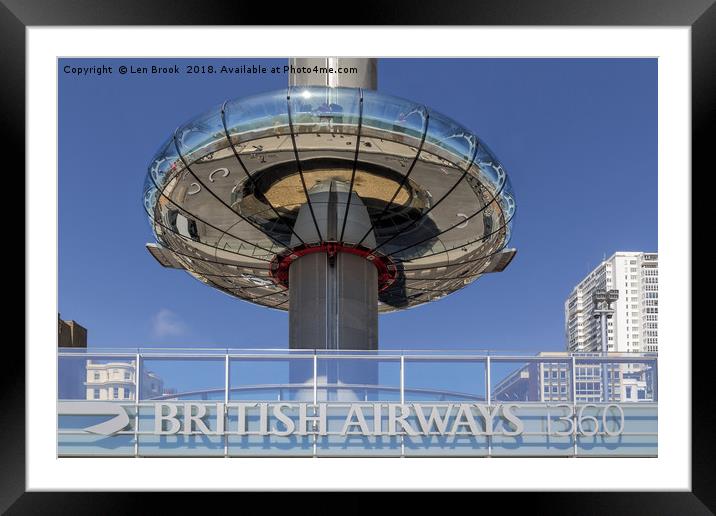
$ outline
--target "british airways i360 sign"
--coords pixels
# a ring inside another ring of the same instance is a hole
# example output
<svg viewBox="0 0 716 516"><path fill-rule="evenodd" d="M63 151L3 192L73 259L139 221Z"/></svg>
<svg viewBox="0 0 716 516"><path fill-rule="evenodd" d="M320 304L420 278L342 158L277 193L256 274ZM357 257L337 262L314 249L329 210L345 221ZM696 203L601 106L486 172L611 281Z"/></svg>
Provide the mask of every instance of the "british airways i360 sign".
<svg viewBox="0 0 716 516"><path fill-rule="evenodd" d="M220 454L231 456L260 454L303 455L309 448L313 454L321 455L319 447L328 455L343 452L362 455L384 455L392 450L398 455L524 455L607 455L656 456L656 404L645 404L423 403L336 402L322 403L292 402L158 402L134 404L113 402L72 401L59 403L60 429L60 455L78 455L79 442L93 446L95 455L104 445L109 456L115 448L120 454L141 455L173 455Z"/></svg>

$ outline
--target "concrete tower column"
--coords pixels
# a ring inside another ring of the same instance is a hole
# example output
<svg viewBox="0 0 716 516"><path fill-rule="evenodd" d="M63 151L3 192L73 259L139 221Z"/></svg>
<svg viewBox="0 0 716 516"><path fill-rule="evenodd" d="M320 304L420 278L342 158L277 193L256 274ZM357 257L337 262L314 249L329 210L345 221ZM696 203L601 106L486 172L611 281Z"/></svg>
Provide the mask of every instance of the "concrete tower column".
<svg viewBox="0 0 716 516"><path fill-rule="evenodd" d="M310 247L301 249L304 254L291 263L288 271L289 293L289 349L377 350L378 344L378 273L375 265L363 255L353 253L352 243L358 242L367 234L362 244L371 250L376 244L368 212L363 202L347 182L333 179L316 184L308 193L309 202L300 207L294 228L295 234L289 246L296 250L303 241ZM288 64L298 69L304 67L312 71L290 73L289 86L314 86L377 89L376 59L338 58L291 58ZM358 401L373 391L348 386L376 385L378 381L378 363L371 360L345 361L327 360L319 363L316 374L318 400ZM292 363L288 370L291 384L312 383L313 371L309 371L305 360ZM356 73L315 73L314 67L325 69L356 68Z"/></svg>
<svg viewBox="0 0 716 516"><path fill-rule="evenodd" d="M376 267L364 257L340 251L342 242L358 242L371 227L367 209L358 195L345 182L332 180L317 184L309 193L310 209L308 203L300 208L294 230L302 239L292 238L291 247L298 246L301 241L311 244L323 244L327 251L307 254L292 263L289 270L290 311L289 318L289 348L294 349L338 349L377 350L377 322L378 280ZM289 86L311 86L346 87L375 89L377 85L377 60L366 58L291 58L288 63L297 70L289 75ZM368 248L375 247L375 238L372 232L362 242ZM355 68L358 72L337 74L338 68ZM314 73L314 67L337 72ZM303 68L310 69L311 73L297 71Z"/></svg>
<svg viewBox="0 0 716 516"><path fill-rule="evenodd" d="M364 256L351 253L351 248L338 242L343 223L349 191L349 184L333 180L316 186L308 192L313 208L313 217L307 203L300 208L294 230L307 242L316 244L309 253L299 257L291 263L289 270L289 349L321 349L370 351L378 348L378 274L375 265ZM373 393L359 386L378 385L378 364L371 360L340 361L335 359L319 361L316 373L318 401L358 401ZM367 210L360 198L352 191L344 233L344 242L356 242L370 227ZM290 384L311 384L313 380L312 364L300 359L289 366ZM367 245L374 246L375 240L372 231L367 239ZM316 225L321 232L324 243L320 245ZM304 391L304 399L310 399L309 391Z"/></svg>
<svg viewBox="0 0 716 516"><path fill-rule="evenodd" d="M294 230L305 243L320 244L316 226L320 231L324 244L312 252L293 261L289 269L289 348L294 349L332 349L377 350L378 300L378 274L375 265L363 256L350 253L350 246L342 246L340 242L357 242L371 227L366 207L355 192L350 193L351 200L344 228L344 220L349 192L349 184L332 179L330 182L319 183L308 193L313 209L313 216L307 203L300 208ZM372 231L364 242L367 247L374 247L375 239ZM292 247L300 242L295 236ZM339 242L341 231L344 238Z"/></svg>
<svg viewBox="0 0 716 516"><path fill-rule="evenodd" d="M314 86L345 87L369 89L377 90L377 59L371 58L289 58L289 65L296 69L297 73L289 73L289 86ZM333 69L336 73L313 73L314 66L326 70ZM337 73L339 68L347 69L356 68L356 72ZM302 68L309 69L312 72L299 72Z"/></svg>

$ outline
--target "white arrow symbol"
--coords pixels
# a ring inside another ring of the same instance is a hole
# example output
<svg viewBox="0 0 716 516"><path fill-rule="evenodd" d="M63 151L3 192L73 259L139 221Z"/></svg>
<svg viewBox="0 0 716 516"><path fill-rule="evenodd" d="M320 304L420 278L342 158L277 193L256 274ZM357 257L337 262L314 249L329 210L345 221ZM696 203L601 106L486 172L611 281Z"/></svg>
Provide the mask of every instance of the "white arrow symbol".
<svg viewBox="0 0 716 516"><path fill-rule="evenodd" d="M129 424L129 416L121 405L111 403L74 401L72 402L58 402L58 415L111 415L115 417L107 421L85 428L86 432L104 435L110 435L122 430Z"/></svg>

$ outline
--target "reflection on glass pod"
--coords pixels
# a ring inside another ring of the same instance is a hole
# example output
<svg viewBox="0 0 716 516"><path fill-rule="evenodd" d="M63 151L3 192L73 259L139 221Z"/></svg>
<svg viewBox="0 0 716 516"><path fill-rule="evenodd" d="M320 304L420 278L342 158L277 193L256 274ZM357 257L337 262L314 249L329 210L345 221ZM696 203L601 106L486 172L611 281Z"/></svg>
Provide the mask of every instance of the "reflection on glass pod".
<svg viewBox="0 0 716 516"><path fill-rule="evenodd" d="M255 135L277 136L290 134L288 115L286 90L252 96L247 98L228 101L224 104L223 112L225 128L233 144L236 145L257 139Z"/></svg>
<svg viewBox="0 0 716 516"><path fill-rule="evenodd" d="M433 110L429 110L429 127L426 140L429 144L428 149L433 145L438 147L436 154L448 159L451 165L455 166L462 171L466 171L473 161L478 144L478 140L476 136L453 120Z"/></svg>
<svg viewBox="0 0 716 516"><path fill-rule="evenodd" d="M210 158L213 151L227 148L228 144L222 118L221 105L211 110L197 118L180 126L175 133L175 141L184 161L189 164L201 158Z"/></svg>
<svg viewBox="0 0 716 516"><path fill-rule="evenodd" d="M317 135L322 134L357 134L360 118L362 98L361 90L350 88L331 88L311 86L307 87L294 87L289 88L289 99L288 104L290 119L295 134L306 133Z"/></svg>
<svg viewBox="0 0 716 516"><path fill-rule="evenodd" d="M180 158L175 146L173 134L167 140L162 146L157 154L152 160L149 167L149 176L157 187L160 188L164 185L167 177L173 175L182 168L180 165Z"/></svg>
<svg viewBox="0 0 716 516"><path fill-rule="evenodd" d="M372 90L365 90L363 94L363 111L362 126L367 130L365 134L371 134L369 130L387 131L395 135L397 142L403 137L412 143L418 143L426 133L426 127L428 123L428 111L426 107L401 98L380 94Z"/></svg>

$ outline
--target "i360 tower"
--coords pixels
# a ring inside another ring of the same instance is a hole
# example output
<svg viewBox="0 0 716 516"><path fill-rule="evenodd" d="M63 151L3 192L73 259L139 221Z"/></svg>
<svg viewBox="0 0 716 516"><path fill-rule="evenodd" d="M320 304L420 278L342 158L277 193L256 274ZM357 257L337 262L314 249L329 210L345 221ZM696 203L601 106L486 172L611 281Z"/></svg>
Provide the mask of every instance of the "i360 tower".
<svg viewBox="0 0 716 516"><path fill-rule="evenodd" d="M378 348L378 313L407 308L440 298L463 287L484 274L504 270L516 252L507 248L516 201L502 164L473 132L426 106L377 92L377 65L374 59L290 59L297 72L290 74L288 89L225 102L175 130L150 163L144 190L144 202L157 242L146 247L162 265L185 270L201 281L230 295L272 308L290 311L289 348L373 350ZM358 73L337 73L338 68L356 68Z"/></svg>

